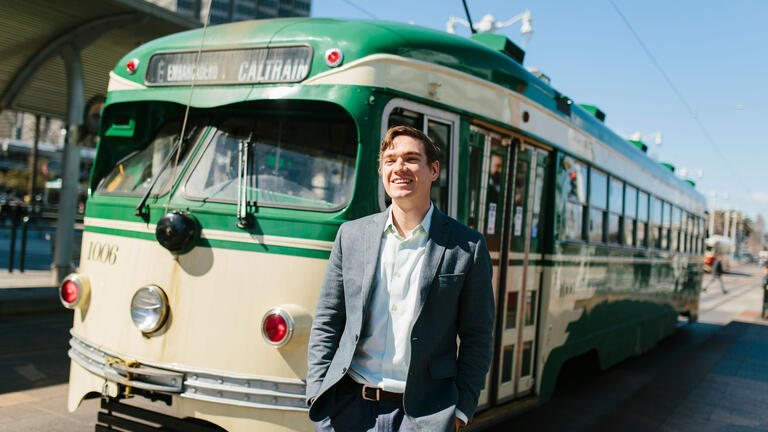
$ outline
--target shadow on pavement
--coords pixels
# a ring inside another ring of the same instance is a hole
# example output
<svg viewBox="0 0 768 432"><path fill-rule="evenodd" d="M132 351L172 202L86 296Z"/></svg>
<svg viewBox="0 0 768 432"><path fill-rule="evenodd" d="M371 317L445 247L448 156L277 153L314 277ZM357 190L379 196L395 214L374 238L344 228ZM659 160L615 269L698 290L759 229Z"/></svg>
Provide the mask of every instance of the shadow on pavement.
<svg viewBox="0 0 768 432"><path fill-rule="evenodd" d="M497 432L520 430L551 431L632 431L659 430L658 416L663 412L656 409L656 404L669 404L674 407L678 405L675 401L689 394L694 383L710 370L720 356L712 358L713 343L718 344L718 335L730 328L712 324L696 323L682 325L669 337L644 354L629 359L605 371L595 372L594 365L585 364L583 371L571 370L568 375L560 377L555 394L550 401L515 417L491 430ZM638 416L647 417L647 420L639 420ZM664 391L661 396L657 390Z"/></svg>
<svg viewBox="0 0 768 432"><path fill-rule="evenodd" d="M69 334L73 319L72 311L45 314L10 316L3 317L0 321L0 368L0 394L23 391L67 382L69 377L69 359L67 355Z"/></svg>

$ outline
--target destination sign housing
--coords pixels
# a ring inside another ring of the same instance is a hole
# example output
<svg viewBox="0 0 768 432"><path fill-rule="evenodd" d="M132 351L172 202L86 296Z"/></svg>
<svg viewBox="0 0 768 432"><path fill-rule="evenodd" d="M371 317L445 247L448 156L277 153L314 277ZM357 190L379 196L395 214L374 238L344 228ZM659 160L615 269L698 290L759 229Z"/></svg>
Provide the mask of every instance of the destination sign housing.
<svg viewBox="0 0 768 432"><path fill-rule="evenodd" d="M264 47L242 49L201 51L199 60L197 51L155 53L150 59L145 78L146 84L156 86L189 85L194 81L195 85L278 83L300 82L308 76L312 58L312 47L308 45Z"/></svg>

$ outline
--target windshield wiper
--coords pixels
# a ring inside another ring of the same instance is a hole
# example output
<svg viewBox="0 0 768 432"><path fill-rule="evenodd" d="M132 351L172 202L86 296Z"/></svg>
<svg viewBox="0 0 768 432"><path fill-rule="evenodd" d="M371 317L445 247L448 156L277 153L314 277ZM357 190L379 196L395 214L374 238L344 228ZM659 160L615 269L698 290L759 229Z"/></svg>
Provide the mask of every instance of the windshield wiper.
<svg viewBox="0 0 768 432"><path fill-rule="evenodd" d="M186 147L197 130L198 126L196 125L191 128L189 133L183 139L179 139L166 157L162 164L161 168L153 178L152 182L140 201L135 210L135 215L141 217L145 222L149 222L149 212L146 203L154 187L163 173L170 163L177 151L179 151L179 146L183 146Z"/></svg>
<svg viewBox="0 0 768 432"><path fill-rule="evenodd" d="M248 167L251 163L249 150L254 141L254 132L251 132L247 140L238 140L238 189L237 206L236 210L237 214L237 226L242 229L247 229L253 226L251 215L247 211L248 202L247 197L248 184L247 183L249 178Z"/></svg>

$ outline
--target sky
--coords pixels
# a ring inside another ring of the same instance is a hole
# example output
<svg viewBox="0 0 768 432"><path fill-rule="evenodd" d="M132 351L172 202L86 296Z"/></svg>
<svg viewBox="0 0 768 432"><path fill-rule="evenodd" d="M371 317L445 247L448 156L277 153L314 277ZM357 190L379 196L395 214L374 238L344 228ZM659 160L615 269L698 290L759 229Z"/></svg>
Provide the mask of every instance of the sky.
<svg viewBox="0 0 768 432"><path fill-rule="evenodd" d="M712 207L736 209L754 219L758 213L768 217L768 141L764 129L768 119L768 0L746 0L719 2L709 0L581 0L466 0L474 23L490 13L499 21L504 21L526 10L530 10L534 32L525 45L525 66L534 66L550 77L552 86L578 103L596 105L606 113L606 125L622 136L629 138L639 131L653 158L676 165L678 174L685 170ZM311 15L318 17L357 18L404 22L444 30L450 16L467 18L461 0L313 0ZM497 31L523 47L519 23ZM458 24L455 33L469 37L469 29ZM662 137L660 146L655 143L659 131ZM632 28L642 42L634 38Z"/></svg>

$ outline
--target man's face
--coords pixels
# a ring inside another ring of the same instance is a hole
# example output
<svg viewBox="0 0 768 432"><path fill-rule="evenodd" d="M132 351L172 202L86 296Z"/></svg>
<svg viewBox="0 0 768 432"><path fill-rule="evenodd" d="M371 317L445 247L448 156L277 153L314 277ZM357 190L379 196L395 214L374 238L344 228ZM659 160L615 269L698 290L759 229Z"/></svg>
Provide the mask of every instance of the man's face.
<svg viewBox="0 0 768 432"><path fill-rule="evenodd" d="M439 163L436 161L429 163L424 149L424 145L421 141L406 135L401 135L394 138L392 146L381 155L380 170L385 190L395 203L399 205L419 205L429 202L431 185L438 177L439 169Z"/></svg>

